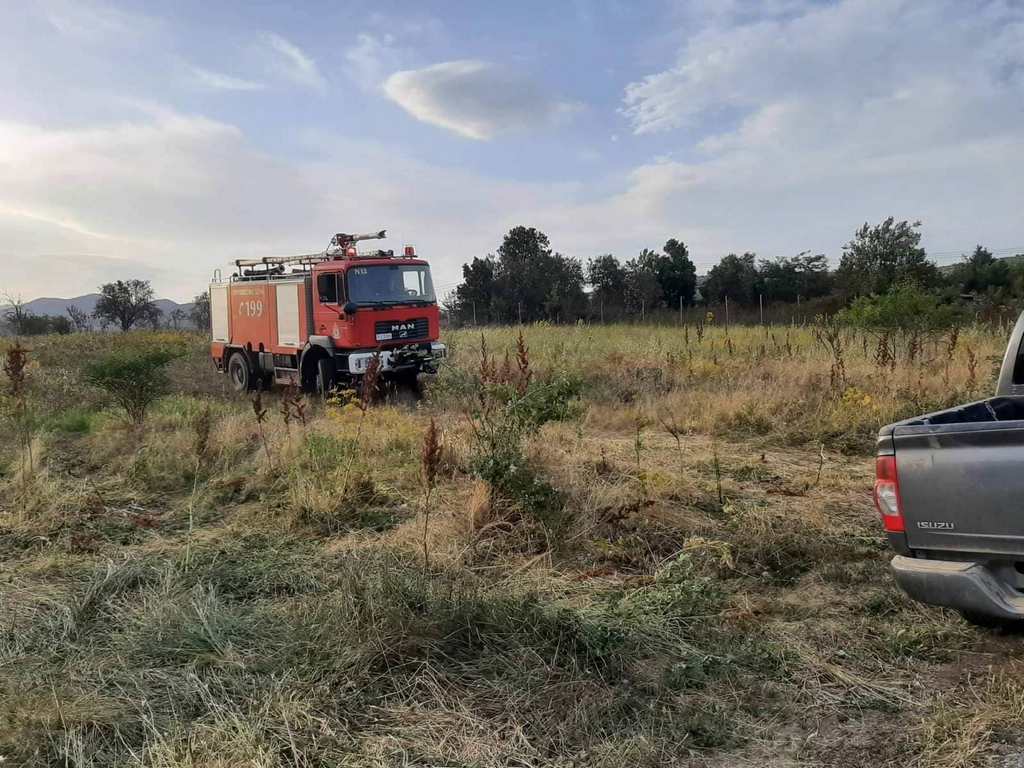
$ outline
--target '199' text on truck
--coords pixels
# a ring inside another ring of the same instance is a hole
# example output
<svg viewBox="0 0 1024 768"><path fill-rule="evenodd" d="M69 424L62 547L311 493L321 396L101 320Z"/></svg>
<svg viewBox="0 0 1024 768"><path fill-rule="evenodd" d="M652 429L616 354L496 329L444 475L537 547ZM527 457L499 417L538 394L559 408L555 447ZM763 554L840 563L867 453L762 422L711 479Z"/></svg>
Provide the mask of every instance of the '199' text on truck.
<svg viewBox="0 0 1024 768"><path fill-rule="evenodd" d="M227 281L217 276L210 285L211 355L218 370L227 373L234 389L240 392L275 383L295 385L308 392L326 393L339 384L357 384L376 356L382 375L413 380L421 372L435 372L438 361L446 356L446 347L439 342L439 311L427 262L418 258L410 245L398 257L391 251L359 252L355 244L360 241L385 238L385 231L361 235L336 234L323 253L236 261L237 272Z"/></svg>
<svg viewBox="0 0 1024 768"><path fill-rule="evenodd" d="M1013 329L1000 371L995 397L891 424L881 429L877 439L875 501L892 547L897 551L891 566L897 582L908 595L922 602L954 608L971 621L984 624L1024 619L1024 347L1024 313Z"/></svg>

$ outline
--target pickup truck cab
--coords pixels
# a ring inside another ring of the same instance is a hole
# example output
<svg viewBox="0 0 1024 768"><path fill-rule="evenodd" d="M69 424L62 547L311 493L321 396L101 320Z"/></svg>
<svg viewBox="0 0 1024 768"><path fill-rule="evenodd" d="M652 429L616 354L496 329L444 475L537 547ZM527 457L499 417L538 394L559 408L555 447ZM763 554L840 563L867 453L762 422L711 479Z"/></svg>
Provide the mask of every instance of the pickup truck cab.
<svg viewBox="0 0 1024 768"><path fill-rule="evenodd" d="M1024 348L1024 313L1014 327L1004 357L994 397L887 425L880 430L877 440L875 499L891 546L897 553L890 564L898 585L914 600L959 610L970 622L987 624L1024 619Z"/></svg>

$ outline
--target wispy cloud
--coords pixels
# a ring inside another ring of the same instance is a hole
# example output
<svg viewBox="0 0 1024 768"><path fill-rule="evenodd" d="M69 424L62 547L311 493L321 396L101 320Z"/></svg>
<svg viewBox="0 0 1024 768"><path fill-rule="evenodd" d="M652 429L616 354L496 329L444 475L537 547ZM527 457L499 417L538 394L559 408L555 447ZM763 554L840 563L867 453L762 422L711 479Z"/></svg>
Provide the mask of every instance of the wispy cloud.
<svg viewBox="0 0 1024 768"><path fill-rule="evenodd" d="M156 19L139 13L127 12L101 0L39 0L39 8L48 22L62 35L89 43L116 43L134 39L155 30L159 25Z"/></svg>
<svg viewBox="0 0 1024 768"><path fill-rule="evenodd" d="M264 83L245 79L198 67L192 67L191 72L196 83L205 88L223 91L256 91L265 89Z"/></svg>
<svg viewBox="0 0 1024 768"><path fill-rule="evenodd" d="M274 70L282 76L299 85L321 91L326 90L327 82L321 73L315 60L305 53L300 47L276 33L263 33L262 40L272 56L271 63Z"/></svg>
<svg viewBox="0 0 1024 768"><path fill-rule="evenodd" d="M397 51L393 48L394 36L388 33L378 35L367 33L360 33L357 37L356 43L345 52L346 63L345 70L351 79L364 90L374 90L380 87L385 78L386 66L390 63L390 69L394 70L398 55Z"/></svg>
<svg viewBox="0 0 1024 768"><path fill-rule="evenodd" d="M501 134L557 124L579 110L580 104L554 99L534 81L485 61L473 60L457 60L440 63L420 69L395 72L384 82L384 90L389 97L417 119L444 128L464 137L477 140L489 140Z"/></svg>

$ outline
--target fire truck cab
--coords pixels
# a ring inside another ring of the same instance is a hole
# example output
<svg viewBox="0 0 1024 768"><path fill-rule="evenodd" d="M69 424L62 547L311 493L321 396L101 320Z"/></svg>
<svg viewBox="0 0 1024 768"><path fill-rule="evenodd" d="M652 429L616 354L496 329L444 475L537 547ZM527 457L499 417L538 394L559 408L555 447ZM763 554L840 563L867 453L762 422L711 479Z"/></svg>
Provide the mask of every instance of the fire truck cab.
<svg viewBox="0 0 1024 768"><path fill-rule="evenodd" d="M236 261L236 272L226 281L216 274L210 286L211 330L211 355L217 370L228 375L234 390L241 392L276 383L300 386L304 391L326 393L339 385L356 385L376 356L384 376L414 381L420 372L435 373L438 362L446 356L446 345L439 343L439 311L427 261L417 258L413 246L405 246L400 256L391 251L357 251L356 242L386 237L386 231L362 235L336 234L323 253Z"/></svg>

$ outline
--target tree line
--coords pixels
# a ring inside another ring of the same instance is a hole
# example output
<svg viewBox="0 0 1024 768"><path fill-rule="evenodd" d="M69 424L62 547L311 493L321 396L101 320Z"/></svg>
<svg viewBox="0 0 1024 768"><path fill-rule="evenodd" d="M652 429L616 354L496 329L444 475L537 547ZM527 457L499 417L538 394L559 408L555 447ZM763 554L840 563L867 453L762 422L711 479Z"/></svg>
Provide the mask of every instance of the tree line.
<svg viewBox="0 0 1024 768"><path fill-rule="evenodd" d="M165 314L157 304L150 281L135 279L113 281L100 286L100 293L93 312L89 313L77 306L67 305L65 315L44 315L33 313L19 297L6 297L6 307L0 315L0 325L6 332L21 336L39 335L51 333L64 334L113 328L126 332L135 328L167 328L178 330L189 326L200 329L208 328L210 323L208 293L198 294L189 309L176 308Z"/></svg>
<svg viewBox="0 0 1024 768"><path fill-rule="evenodd" d="M863 224L844 247L838 267L831 270L825 254L805 252L792 256L762 259L752 252L727 254L700 279L684 242L672 237L659 251L644 248L636 257L623 262L609 253L582 262L553 251L547 236L533 227L517 226L508 232L496 252L463 265L463 282L449 297L444 306L455 325L538 321L619 320L698 306L729 304L738 308L793 304L829 297L837 307L859 297L883 295L907 283L948 303L971 298L980 306L1011 302L1024 296L1024 258L998 259L980 245L960 263L940 270L921 245L920 222L898 221L891 216L877 225Z"/></svg>
<svg viewBox="0 0 1024 768"><path fill-rule="evenodd" d="M980 244L957 264L940 269L921 246L921 222L898 221L892 216L876 225L863 224L844 247L837 269L831 270L825 254L804 252L788 257L762 259L752 252L726 255L700 278L684 241L670 237L658 251L646 248L625 263L609 252L583 261L554 251L546 234L532 227L513 226L495 252L462 266L463 281L445 302L444 309L455 325L640 319L699 306L733 305L736 309L791 305L828 299L828 307L838 309L859 299L890 295L908 288L933 298L936 305L963 307L968 300L976 314L1004 313L1024 300L1024 254L1000 260ZM103 284L93 314L69 305L66 317L34 315L21 301L9 299L0 321L8 332L22 335L108 329L210 327L209 298L205 292L196 296L188 314L179 308L164 317L148 281L131 279Z"/></svg>

